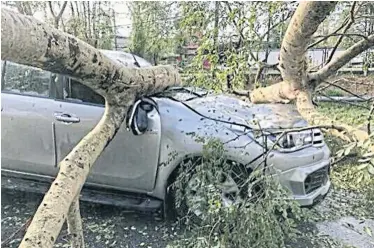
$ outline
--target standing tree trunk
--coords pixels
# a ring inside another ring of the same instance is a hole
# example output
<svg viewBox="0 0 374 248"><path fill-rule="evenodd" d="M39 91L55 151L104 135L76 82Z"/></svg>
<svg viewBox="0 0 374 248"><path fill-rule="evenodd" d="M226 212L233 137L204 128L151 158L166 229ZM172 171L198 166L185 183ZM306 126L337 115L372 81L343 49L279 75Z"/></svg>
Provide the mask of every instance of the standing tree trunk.
<svg viewBox="0 0 374 248"><path fill-rule="evenodd" d="M173 67L165 66L146 69L126 68L108 58L98 50L74 37L51 27L32 18L4 9L1 14L1 26L2 32L1 53L2 59L39 68L60 74L68 75L72 78L79 81L104 97L106 101L104 114L97 126L82 139L78 144L59 164L59 172L36 212L26 234L21 243L20 247L52 247L58 236L64 222L68 216L73 218L74 212L78 205L77 201L72 205L77 198L92 166L101 153L113 138L123 122L129 107L137 97L158 92L171 85L175 85L180 83L179 75ZM79 224L74 226L70 225L70 229L79 228Z"/></svg>
<svg viewBox="0 0 374 248"><path fill-rule="evenodd" d="M67 1L64 2L63 5L60 10L58 14L56 15L53 9L52 2L50 1L48 1L49 8L52 15L54 19L54 28L58 29L59 27L59 23L61 19L67 5Z"/></svg>

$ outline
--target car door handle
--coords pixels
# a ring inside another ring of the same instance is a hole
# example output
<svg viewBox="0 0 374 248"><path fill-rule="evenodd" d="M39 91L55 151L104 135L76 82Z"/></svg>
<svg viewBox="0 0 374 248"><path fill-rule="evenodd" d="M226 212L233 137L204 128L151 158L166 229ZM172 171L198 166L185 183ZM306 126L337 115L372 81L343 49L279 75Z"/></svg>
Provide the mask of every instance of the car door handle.
<svg viewBox="0 0 374 248"><path fill-rule="evenodd" d="M80 118L73 116L72 116L69 114L63 113L65 114L55 114L56 121L57 120L62 122L71 123L76 123L80 122Z"/></svg>

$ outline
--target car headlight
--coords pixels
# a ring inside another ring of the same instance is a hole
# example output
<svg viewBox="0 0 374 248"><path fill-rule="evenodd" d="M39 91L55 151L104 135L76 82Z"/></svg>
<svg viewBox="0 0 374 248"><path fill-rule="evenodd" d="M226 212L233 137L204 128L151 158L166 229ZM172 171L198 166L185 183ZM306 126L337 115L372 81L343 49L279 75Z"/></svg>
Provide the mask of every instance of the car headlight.
<svg viewBox="0 0 374 248"><path fill-rule="evenodd" d="M294 147L298 148L312 143L312 133L310 130L309 132L305 131L307 132L302 132L292 133L288 134L292 140L294 144Z"/></svg>
<svg viewBox="0 0 374 248"><path fill-rule="evenodd" d="M312 144L313 140L313 134L311 130L307 130L307 131L296 132L292 132L284 134L272 135L268 135L269 140L274 143L274 142L278 141L277 145L278 145L282 148L300 148L306 145Z"/></svg>

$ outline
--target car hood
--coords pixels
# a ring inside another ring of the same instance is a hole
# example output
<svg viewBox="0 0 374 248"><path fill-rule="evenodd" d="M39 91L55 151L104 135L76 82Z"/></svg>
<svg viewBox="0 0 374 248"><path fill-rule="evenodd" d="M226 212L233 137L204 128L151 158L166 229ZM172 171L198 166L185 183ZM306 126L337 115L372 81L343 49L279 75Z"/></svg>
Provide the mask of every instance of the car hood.
<svg viewBox="0 0 374 248"><path fill-rule="evenodd" d="M254 104L245 102L234 97L223 95L210 95L212 96L200 97L189 101L183 102L201 114L211 118L233 122L247 125L253 128L273 129L296 128L308 126L306 120L301 117L294 105L288 104Z"/></svg>

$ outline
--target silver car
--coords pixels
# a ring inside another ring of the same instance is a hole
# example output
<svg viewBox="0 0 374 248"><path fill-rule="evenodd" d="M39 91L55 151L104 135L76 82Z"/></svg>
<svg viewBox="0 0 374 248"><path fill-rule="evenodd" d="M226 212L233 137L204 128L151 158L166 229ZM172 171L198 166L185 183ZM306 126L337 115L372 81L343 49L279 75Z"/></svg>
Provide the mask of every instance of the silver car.
<svg viewBox="0 0 374 248"><path fill-rule="evenodd" d="M135 102L126 120L115 137L99 158L93 168L82 192L81 199L106 204L111 204L139 210L155 210L161 207L168 195L168 187L173 181L180 165L187 160L201 157L203 144L195 137L217 138L225 144L227 159L243 166L250 171L259 164L269 148L273 147L274 142L278 142L278 147L267 154L267 164L271 165L271 173L280 180L281 184L292 192L292 196L303 206L311 205L327 194L330 187L329 172L330 152L319 129L308 129L306 121L299 115L294 106L278 104L251 104L230 96L210 93L201 89L178 87L173 87L160 94L142 98ZM9 62L2 61L1 139L2 145L2 187L37 192L45 192L58 172L58 164L69 152L98 122L104 111L104 99L85 86L63 75L58 75L38 69ZM127 53L102 50L105 55L122 64L133 68L137 62L141 67L152 66L147 61ZM291 128L300 130L287 133L281 138L275 134ZM229 201L225 196L227 192L222 192L222 200ZM262 134L258 135L259 128Z"/></svg>

